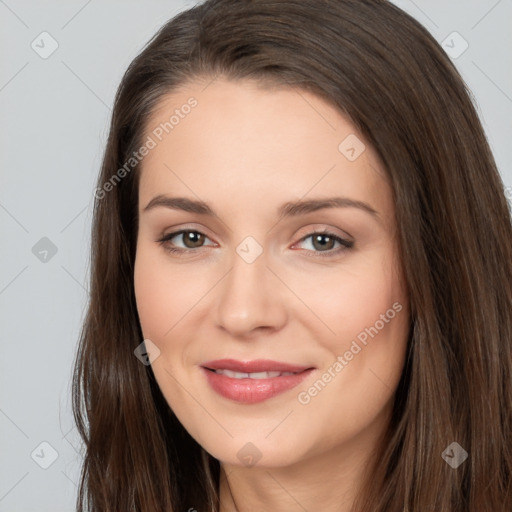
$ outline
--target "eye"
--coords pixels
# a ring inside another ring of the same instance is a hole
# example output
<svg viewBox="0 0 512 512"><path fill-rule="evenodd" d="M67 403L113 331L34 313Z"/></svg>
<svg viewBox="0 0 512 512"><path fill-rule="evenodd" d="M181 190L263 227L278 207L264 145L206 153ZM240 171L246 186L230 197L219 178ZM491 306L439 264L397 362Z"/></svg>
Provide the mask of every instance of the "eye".
<svg viewBox="0 0 512 512"><path fill-rule="evenodd" d="M310 240L306 245L305 249L315 254L313 255L323 257L332 256L353 247L354 242L346 239L327 231L316 231L302 238L297 245ZM216 245L215 243L205 244L209 238L199 231L182 229L178 231L167 234L157 241L168 251L174 253L180 253L193 252L194 249L199 249L207 245ZM182 246L177 245L176 241L181 241Z"/></svg>
<svg viewBox="0 0 512 512"><path fill-rule="evenodd" d="M210 240L203 233L193 230L182 230L170 233L161 238L158 242L162 244L168 252L186 252L200 248L204 245L205 240ZM173 239L181 240L182 247L176 246L176 243L172 242ZM215 245L214 243L206 245Z"/></svg>
<svg viewBox="0 0 512 512"><path fill-rule="evenodd" d="M340 237L339 236L327 231L316 231L304 237L303 237L299 243L303 243L310 239L310 242L306 244L306 250L312 251L317 254L314 256L332 256L353 247L354 242ZM338 244L337 248L334 247Z"/></svg>

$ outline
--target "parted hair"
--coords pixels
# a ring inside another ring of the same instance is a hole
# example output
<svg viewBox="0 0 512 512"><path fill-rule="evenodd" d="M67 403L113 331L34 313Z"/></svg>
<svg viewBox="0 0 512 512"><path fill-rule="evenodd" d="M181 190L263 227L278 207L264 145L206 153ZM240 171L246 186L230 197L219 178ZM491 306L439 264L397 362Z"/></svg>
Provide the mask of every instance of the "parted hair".
<svg viewBox="0 0 512 512"><path fill-rule="evenodd" d="M421 24L386 0L209 0L180 13L165 24L130 64L118 88L98 184L101 188L142 144L149 118L166 95L198 79L258 80L262 85L300 88L320 96L353 123L381 158L393 193L399 251L410 302L411 321L405 366L395 396L392 418L374 465L368 466L363 488L353 512L512 512L512 234L511 217L502 182L476 110L473 97L449 57ZM160 392L150 366L143 366L133 353L143 338L136 308L133 277L138 224L138 165L108 192L95 197L91 242L90 299L76 354L73 384L73 411L85 450L77 504L78 512L182 512L192 508L200 512L219 512L219 463L185 431ZM468 458L456 470L440 455L454 441L468 451Z"/></svg>

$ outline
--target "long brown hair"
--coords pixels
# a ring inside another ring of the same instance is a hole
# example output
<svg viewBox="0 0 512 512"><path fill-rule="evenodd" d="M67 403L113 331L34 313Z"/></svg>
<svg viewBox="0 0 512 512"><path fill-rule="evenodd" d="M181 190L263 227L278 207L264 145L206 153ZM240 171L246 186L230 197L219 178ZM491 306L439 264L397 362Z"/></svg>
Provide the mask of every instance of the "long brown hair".
<svg viewBox="0 0 512 512"><path fill-rule="evenodd" d="M78 499L78 511L117 512L121 511L168 512L194 509L200 512L218 511L219 462L203 450L179 423L160 391L150 367L142 365L132 352L143 340L135 303L133 277L136 241L139 165L118 172L142 144L148 118L165 95L197 78L255 79L265 84L308 89L339 109L375 148L385 165L394 196L400 253L410 299L411 329L406 362L396 396L392 420L376 466L368 469L368 481L353 511L511 512L512 506L512 233L511 218L502 183L469 92L457 70L432 36L416 21L386 0L209 0L172 18L131 63L118 89L96 197L92 232L90 302L77 354L73 387L73 413L86 450ZM468 459L454 470L440 455L454 441L468 452Z"/></svg>

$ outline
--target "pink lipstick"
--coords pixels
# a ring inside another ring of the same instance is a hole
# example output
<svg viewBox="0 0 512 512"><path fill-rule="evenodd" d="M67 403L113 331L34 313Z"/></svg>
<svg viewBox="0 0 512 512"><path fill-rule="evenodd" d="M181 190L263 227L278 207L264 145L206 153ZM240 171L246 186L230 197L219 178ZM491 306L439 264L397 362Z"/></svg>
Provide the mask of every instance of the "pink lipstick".
<svg viewBox="0 0 512 512"><path fill-rule="evenodd" d="M230 359L223 359L203 363L201 367L211 388L225 398L241 403L250 404L261 402L293 388L299 384L314 371L313 367L295 365L269 360L238 361Z"/></svg>

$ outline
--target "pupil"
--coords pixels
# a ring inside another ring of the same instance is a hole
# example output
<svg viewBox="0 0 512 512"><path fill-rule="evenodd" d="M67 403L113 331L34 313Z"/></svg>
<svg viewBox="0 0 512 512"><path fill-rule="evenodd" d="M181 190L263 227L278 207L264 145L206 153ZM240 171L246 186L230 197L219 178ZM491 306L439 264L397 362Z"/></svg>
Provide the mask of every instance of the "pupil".
<svg viewBox="0 0 512 512"><path fill-rule="evenodd" d="M201 234L196 232L187 232L185 238L185 245L188 247L196 247L200 246L203 241L204 235Z"/></svg>
<svg viewBox="0 0 512 512"><path fill-rule="evenodd" d="M324 249L328 248L328 249L332 248L332 244L334 241L332 238L327 235L325 235L319 234L321 235L316 235L313 240L313 245L317 248ZM322 243L322 239L327 239L327 243ZM318 242L319 246L316 245Z"/></svg>

